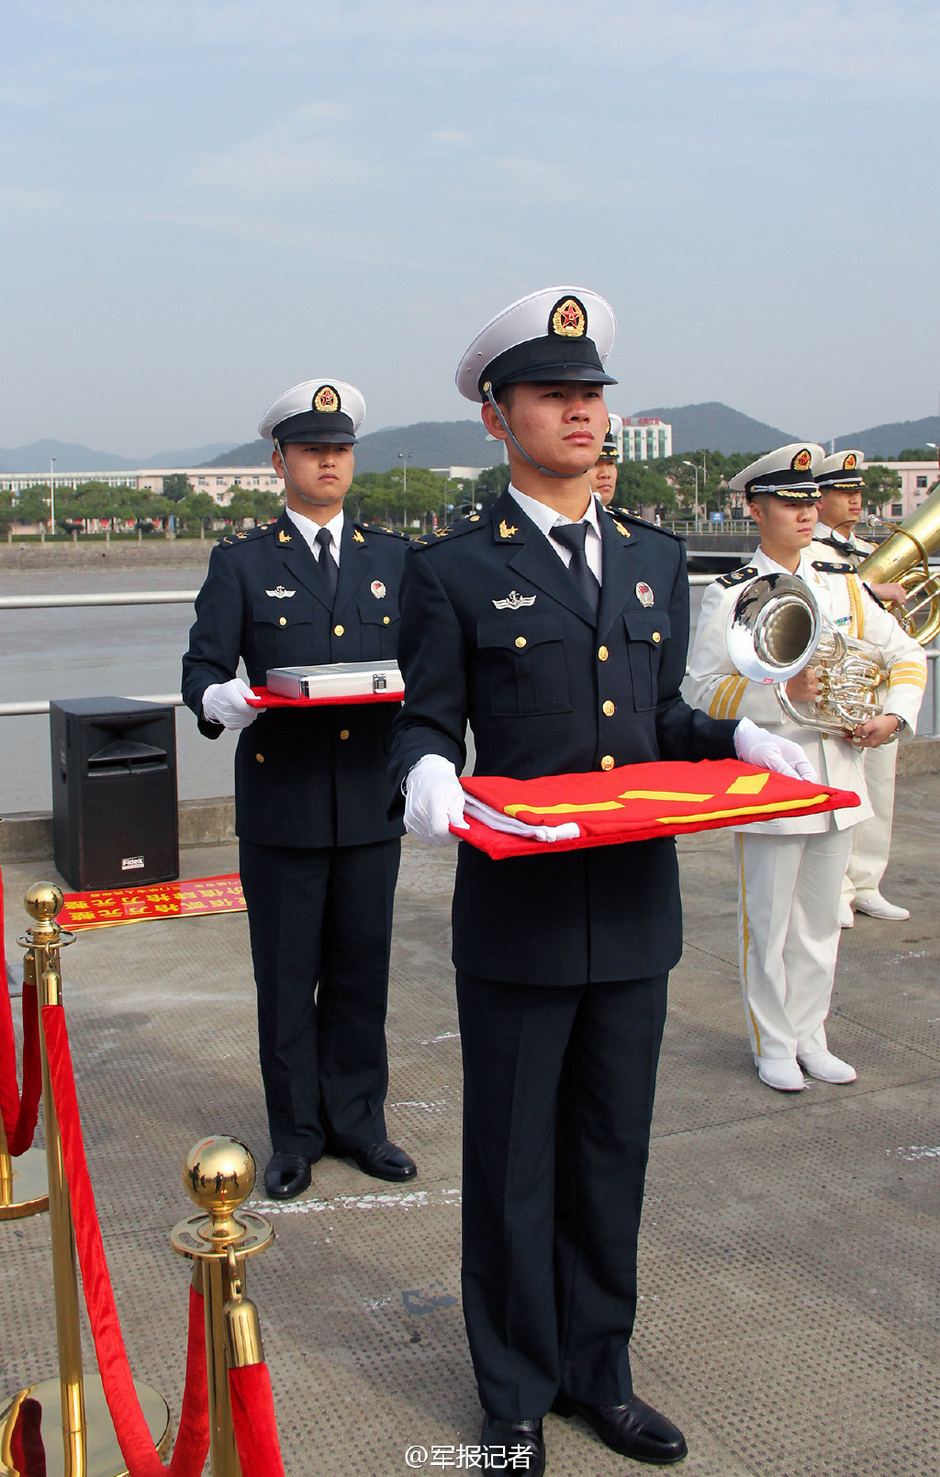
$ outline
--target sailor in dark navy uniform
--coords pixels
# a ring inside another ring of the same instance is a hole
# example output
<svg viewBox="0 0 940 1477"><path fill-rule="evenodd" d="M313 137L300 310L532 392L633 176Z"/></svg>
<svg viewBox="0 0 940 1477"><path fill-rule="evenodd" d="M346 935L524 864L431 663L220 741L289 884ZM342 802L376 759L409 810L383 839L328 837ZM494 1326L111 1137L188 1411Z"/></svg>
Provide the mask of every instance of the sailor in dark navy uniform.
<svg viewBox="0 0 940 1477"><path fill-rule="evenodd" d="M675 842L658 840L496 862L466 844L460 845L453 909L454 950L465 1082L463 1299L469 1342L484 1412L483 1445L524 1449L513 1470L543 1471L542 1418L548 1410L582 1414L613 1449L644 1461L677 1462L687 1449L680 1430L633 1395L628 1348L636 1307L636 1247L668 973L682 951ZM393 775L406 791L405 827L431 844L445 844L463 820L463 793L456 778L465 763L465 724L476 743L475 773L527 778L659 760L747 757L752 749L735 741L742 728L691 709L679 696L688 647L689 595L683 543L641 520L608 514L591 495L588 477L609 426L602 392L616 324L609 304L592 292L562 287L531 294L492 320L465 354L456 379L462 394L482 404L486 430L507 444L513 481L493 509L417 542L407 557L399 654L407 691L394 731Z"/></svg>
<svg viewBox="0 0 940 1477"><path fill-rule="evenodd" d="M260 711L248 704L249 688L235 673L241 658L251 686L263 686L269 667L395 658L399 626L399 584L408 542L403 536L353 521L342 508L355 468L353 446L366 409L360 392L341 381L317 379L296 386L272 403L259 431L274 442L273 465L286 484L287 507L274 524L223 538L212 554L183 665L183 694L205 736L216 739L224 727L241 729L235 764L236 820L258 998L260 1056L273 1153L264 1176L269 1195L289 1199L310 1185L310 1167L324 1151L351 1156L367 1174L403 1181L417 1172L410 1157L387 1140L384 1112L388 1068L384 1029L393 899L399 863L401 822L388 816L391 789L386 771L394 705L325 706L309 709Z"/></svg>

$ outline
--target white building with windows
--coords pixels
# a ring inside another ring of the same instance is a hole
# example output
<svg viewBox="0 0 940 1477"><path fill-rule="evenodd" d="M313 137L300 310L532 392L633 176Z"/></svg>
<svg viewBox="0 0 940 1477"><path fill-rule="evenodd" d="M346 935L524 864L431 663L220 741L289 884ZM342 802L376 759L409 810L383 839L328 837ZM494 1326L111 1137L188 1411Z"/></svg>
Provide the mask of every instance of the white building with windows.
<svg viewBox="0 0 940 1477"><path fill-rule="evenodd" d="M627 461L643 461L666 458L672 455L672 426L656 418L648 417L630 417L624 419L622 433L622 460Z"/></svg>
<svg viewBox="0 0 940 1477"><path fill-rule="evenodd" d="M269 465L245 467L208 467L157 469L117 472L82 472L54 471L55 489L72 488L91 482L99 482L115 488L124 486L140 490L146 489L162 496L165 477L183 475L188 479L194 491L208 494L223 508L230 502L233 488L277 492L282 485ZM0 491L11 491L16 495L29 487L50 483L49 473L0 473Z"/></svg>
<svg viewBox="0 0 940 1477"><path fill-rule="evenodd" d="M895 461L880 458L865 462L866 466L883 466L898 473L901 479L901 486L896 497L880 507L880 514L884 522L899 522L907 518L921 506L940 477L940 471L937 460L923 461Z"/></svg>

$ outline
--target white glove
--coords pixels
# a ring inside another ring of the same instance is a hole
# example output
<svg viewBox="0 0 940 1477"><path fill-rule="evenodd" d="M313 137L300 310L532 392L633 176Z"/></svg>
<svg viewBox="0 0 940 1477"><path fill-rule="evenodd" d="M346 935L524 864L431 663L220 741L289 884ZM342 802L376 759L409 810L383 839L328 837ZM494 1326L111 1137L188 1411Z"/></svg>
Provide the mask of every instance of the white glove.
<svg viewBox="0 0 940 1477"><path fill-rule="evenodd" d="M223 684L211 684L204 691L202 703L204 717L209 721L222 724L228 729L237 730L246 728L259 716L260 709L250 706L245 697L253 697L252 689L241 679L237 677Z"/></svg>
<svg viewBox="0 0 940 1477"><path fill-rule="evenodd" d="M818 776L814 767L799 744L776 735L754 724L752 720L745 717L740 720L733 735L736 754L740 761L812 783L818 783Z"/></svg>
<svg viewBox="0 0 940 1477"><path fill-rule="evenodd" d="M468 829L464 816L465 793L459 783L454 764L437 754L426 754L415 764L406 777L406 800L404 814L404 823L408 833L432 846L443 846L457 842L449 828L452 823L462 829Z"/></svg>

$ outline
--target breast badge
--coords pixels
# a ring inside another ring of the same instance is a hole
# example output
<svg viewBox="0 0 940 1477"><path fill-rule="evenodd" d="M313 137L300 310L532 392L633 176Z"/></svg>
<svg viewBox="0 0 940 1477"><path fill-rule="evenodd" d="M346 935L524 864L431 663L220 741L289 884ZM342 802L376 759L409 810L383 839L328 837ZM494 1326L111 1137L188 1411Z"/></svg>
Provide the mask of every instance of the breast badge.
<svg viewBox="0 0 940 1477"><path fill-rule="evenodd" d="M508 610L513 611L532 606L536 599L535 595L527 597L512 589L507 597L500 599L495 599L491 602L497 610Z"/></svg>
<svg viewBox="0 0 940 1477"><path fill-rule="evenodd" d="M644 582L638 582L635 588L635 592L638 599L645 608L651 608L654 604L654 593L650 586Z"/></svg>
<svg viewBox="0 0 940 1477"><path fill-rule="evenodd" d="M378 580L374 580L371 584L370 588L373 595L376 599L383 599L386 595L386 587L384 583Z"/></svg>
<svg viewBox="0 0 940 1477"><path fill-rule="evenodd" d="M279 599L290 598L294 596L296 592L295 590L288 590L280 584L273 589L267 589L265 593L270 597Z"/></svg>

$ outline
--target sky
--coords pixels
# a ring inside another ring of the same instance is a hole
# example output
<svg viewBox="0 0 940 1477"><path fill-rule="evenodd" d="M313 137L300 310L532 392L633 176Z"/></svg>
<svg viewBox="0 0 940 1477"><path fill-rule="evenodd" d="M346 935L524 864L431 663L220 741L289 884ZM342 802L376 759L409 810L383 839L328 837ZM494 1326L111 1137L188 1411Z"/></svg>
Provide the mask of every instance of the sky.
<svg viewBox="0 0 940 1477"><path fill-rule="evenodd" d="M608 404L620 413L717 399L796 435L823 440L879 423L937 414L940 391L938 172L940 9L933 0L747 0L576 0L343 0L329 7L304 0L6 0L0 71L0 446L50 437L134 457L164 447L252 439L265 406L292 383L322 374L357 384L369 405L365 429L478 415L453 387L459 357L484 323L515 297L547 285L587 285L610 299L619 321Z"/></svg>

